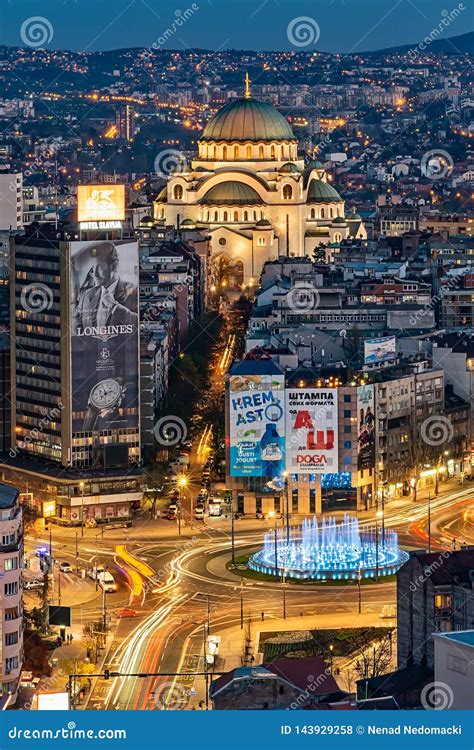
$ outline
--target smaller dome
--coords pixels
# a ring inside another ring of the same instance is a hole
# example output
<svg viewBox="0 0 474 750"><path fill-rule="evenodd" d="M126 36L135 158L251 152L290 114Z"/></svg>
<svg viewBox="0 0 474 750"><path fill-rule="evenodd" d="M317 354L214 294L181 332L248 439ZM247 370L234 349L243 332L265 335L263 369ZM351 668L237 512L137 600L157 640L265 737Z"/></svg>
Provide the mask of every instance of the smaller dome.
<svg viewBox="0 0 474 750"><path fill-rule="evenodd" d="M195 226L195 222L190 219L186 219L182 221L180 225L183 229L183 227L194 228Z"/></svg>
<svg viewBox="0 0 474 750"><path fill-rule="evenodd" d="M344 223L344 224L346 223L346 219L342 217L339 216L334 219L333 223L340 223L340 224Z"/></svg>
<svg viewBox="0 0 474 750"><path fill-rule="evenodd" d="M142 217L139 223L141 224L139 225L147 225L149 226L154 224L154 219L150 216L146 216Z"/></svg>
<svg viewBox="0 0 474 750"><path fill-rule="evenodd" d="M300 170L298 166L294 163L290 162L286 162L288 163L283 164L281 168L279 170L280 173L287 173L300 174Z"/></svg>
<svg viewBox="0 0 474 750"><path fill-rule="evenodd" d="M267 219L260 219L260 220L256 222L256 226L260 228L271 228L272 225L271 224Z"/></svg>
<svg viewBox="0 0 474 750"><path fill-rule="evenodd" d="M325 168L323 164L320 160L315 159L311 159L308 163L306 167L307 170L318 169L325 169Z"/></svg>
<svg viewBox="0 0 474 750"><path fill-rule="evenodd" d="M356 213L354 209L353 213L349 214L347 218L347 220L352 221L350 220L358 221L362 221L362 217L357 213Z"/></svg>
<svg viewBox="0 0 474 750"><path fill-rule="evenodd" d="M226 181L213 186L203 197L199 202L204 205L261 205L263 202L259 195L252 187L240 182L234 181Z"/></svg>
<svg viewBox="0 0 474 750"><path fill-rule="evenodd" d="M308 189L307 202L342 202L342 199L338 192L329 184L321 180L312 180Z"/></svg>

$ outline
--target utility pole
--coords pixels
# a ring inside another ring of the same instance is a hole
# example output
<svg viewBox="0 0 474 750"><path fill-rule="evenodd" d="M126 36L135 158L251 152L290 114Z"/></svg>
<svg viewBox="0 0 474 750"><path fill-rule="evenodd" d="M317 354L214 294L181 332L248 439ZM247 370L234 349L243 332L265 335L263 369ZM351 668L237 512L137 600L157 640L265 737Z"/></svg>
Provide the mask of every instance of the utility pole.
<svg viewBox="0 0 474 750"><path fill-rule="evenodd" d="M278 576L278 552L277 531L277 526L276 519L275 517L274 538L274 555L275 571L275 575Z"/></svg>
<svg viewBox="0 0 474 750"><path fill-rule="evenodd" d="M428 512L427 516L428 524L428 553L431 553L431 493L429 493L428 500Z"/></svg>
<svg viewBox="0 0 474 750"><path fill-rule="evenodd" d="M76 530L75 535L75 548L76 568L76 574L79 574L79 560L78 541L78 534Z"/></svg>
<svg viewBox="0 0 474 750"><path fill-rule="evenodd" d="M384 487L382 484L382 498L381 496L382 504L382 549L386 548L385 547L385 498Z"/></svg>
<svg viewBox="0 0 474 750"><path fill-rule="evenodd" d="M235 517L233 503L233 497L231 500L231 538L232 560L232 564L235 565Z"/></svg>
<svg viewBox="0 0 474 750"><path fill-rule="evenodd" d="M288 483L288 474L285 470L284 475L285 484L284 482L285 501L286 519L286 540L288 547L290 543L290 527L289 504L289 496L288 492L289 488Z"/></svg>
<svg viewBox="0 0 474 750"><path fill-rule="evenodd" d="M361 613L362 606L361 591L361 570L360 563L359 561L358 575L357 579L358 583L358 611L360 615Z"/></svg>
<svg viewBox="0 0 474 750"><path fill-rule="evenodd" d="M102 589L102 627L103 625L104 638L106 637L107 627L106 605L106 594L105 585L103 585Z"/></svg>
<svg viewBox="0 0 474 750"><path fill-rule="evenodd" d="M241 631L243 629L244 621L244 611L243 598L243 594L244 584L243 579L241 579L240 588L240 627Z"/></svg>
<svg viewBox="0 0 474 750"><path fill-rule="evenodd" d="M376 500L376 506L375 529L375 543L376 561L375 576L375 580L378 581L379 567L379 544L378 521L378 500Z"/></svg>
<svg viewBox="0 0 474 750"><path fill-rule="evenodd" d="M79 484L79 486L81 490L81 537L85 536L84 535L84 483L82 480Z"/></svg>
<svg viewBox="0 0 474 750"><path fill-rule="evenodd" d="M283 570L282 584L283 588L283 619L286 619L286 567L284 567Z"/></svg>

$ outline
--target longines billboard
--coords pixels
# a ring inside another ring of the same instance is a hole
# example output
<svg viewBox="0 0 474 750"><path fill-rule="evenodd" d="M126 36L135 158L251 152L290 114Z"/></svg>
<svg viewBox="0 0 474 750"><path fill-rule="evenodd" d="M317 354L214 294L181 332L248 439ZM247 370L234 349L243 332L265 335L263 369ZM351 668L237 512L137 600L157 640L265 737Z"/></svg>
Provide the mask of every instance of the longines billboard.
<svg viewBox="0 0 474 750"><path fill-rule="evenodd" d="M138 346L139 329L138 310L138 242L91 241L93 242L71 242L70 277L71 318L72 324L71 345L72 429L74 433L126 428L138 428L139 359Z"/></svg>

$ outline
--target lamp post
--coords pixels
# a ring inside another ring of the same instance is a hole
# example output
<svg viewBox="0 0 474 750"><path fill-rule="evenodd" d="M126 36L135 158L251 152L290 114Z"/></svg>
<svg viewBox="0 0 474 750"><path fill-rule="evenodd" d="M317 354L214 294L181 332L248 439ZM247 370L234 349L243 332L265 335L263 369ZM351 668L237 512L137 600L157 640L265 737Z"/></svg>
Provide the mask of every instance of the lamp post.
<svg viewBox="0 0 474 750"><path fill-rule="evenodd" d="M235 565L235 516L233 504L233 498L231 498L231 538L232 560L232 564Z"/></svg>
<svg viewBox="0 0 474 750"><path fill-rule="evenodd" d="M244 619L244 606L243 599L244 583L243 579L241 579L240 586L240 627L241 631L243 629Z"/></svg>
<svg viewBox="0 0 474 750"><path fill-rule="evenodd" d="M361 569L360 562L359 560L358 577L357 575L358 587L358 611L360 615L361 613L362 602L361 595Z"/></svg>
<svg viewBox="0 0 474 750"><path fill-rule="evenodd" d="M283 567L283 575L282 579L283 593L283 619L286 619L286 567Z"/></svg>
<svg viewBox="0 0 474 750"><path fill-rule="evenodd" d="M84 486L84 481L79 482L79 486L81 490L81 537L85 536L84 535Z"/></svg>
<svg viewBox="0 0 474 750"><path fill-rule="evenodd" d="M278 550L277 527L277 517L275 511L269 511L268 518L270 519L275 518L274 535L274 557L275 571L275 575L278 576Z"/></svg>
<svg viewBox="0 0 474 750"><path fill-rule="evenodd" d="M428 498L428 511L427 515L428 527L427 529L428 533L428 553L431 553L431 493L429 493Z"/></svg>
<svg viewBox="0 0 474 750"><path fill-rule="evenodd" d="M382 501L381 506L381 510L382 516L381 514L382 526L382 549L384 549L385 545L385 497L384 486L382 486L382 495L381 499Z"/></svg>
<svg viewBox="0 0 474 750"><path fill-rule="evenodd" d="M284 480L285 506L286 512L286 541L288 546L290 542L290 528L289 505L289 496L288 489L289 491L288 480L288 472L284 470L283 474Z"/></svg>
<svg viewBox="0 0 474 750"><path fill-rule="evenodd" d="M332 643L329 647L330 651L330 668L331 676L333 673L333 646Z"/></svg>
<svg viewBox="0 0 474 750"><path fill-rule="evenodd" d="M181 534L181 519L182 497L182 493L184 493L184 489L187 484L187 477L183 476L178 479L179 502L178 507L178 522L179 534ZM193 527L193 518L192 497L191 500L191 520L190 524L191 530Z"/></svg>

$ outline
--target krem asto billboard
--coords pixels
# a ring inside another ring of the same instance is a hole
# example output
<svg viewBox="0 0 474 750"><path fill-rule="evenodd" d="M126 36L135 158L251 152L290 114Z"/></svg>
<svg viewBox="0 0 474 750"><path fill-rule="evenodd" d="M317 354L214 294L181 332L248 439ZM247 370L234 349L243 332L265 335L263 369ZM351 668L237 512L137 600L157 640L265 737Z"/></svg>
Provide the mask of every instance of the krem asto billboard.
<svg viewBox="0 0 474 750"><path fill-rule="evenodd" d="M274 477L281 476L285 468L284 419L284 375L236 375L230 377L229 419L230 431L230 465L231 475L239 477L248 476Z"/></svg>
<svg viewBox="0 0 474 750"><path fill-rule="evenodd" d="M292 473L307 474L322 474L338 472L338 406L337 389L296 389L288 388L286 392L286 444L287 470Z"/></svg>
<svg viewBox="0 0 474 750"><path fill-rule="evenodd" d="M71 316L72 325L71 344L72 432L90 432L124 428L138 428L139 357L138 352L139 323L138 316L138 242L91 241L93 242L71 242L70 272Z"/></svg>

